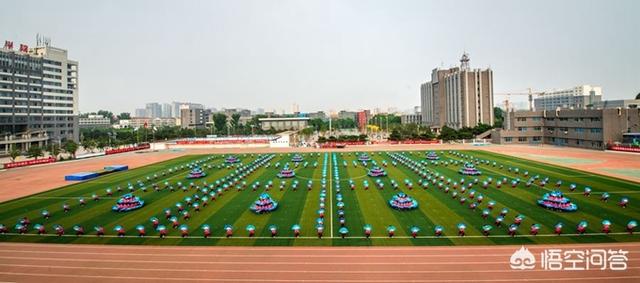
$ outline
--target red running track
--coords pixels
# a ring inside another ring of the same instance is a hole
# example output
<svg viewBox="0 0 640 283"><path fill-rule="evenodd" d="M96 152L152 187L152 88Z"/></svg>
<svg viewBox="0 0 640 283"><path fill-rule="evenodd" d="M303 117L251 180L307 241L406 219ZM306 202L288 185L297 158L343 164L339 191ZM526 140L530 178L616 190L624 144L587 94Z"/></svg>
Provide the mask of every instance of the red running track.
<svg viewBox="0 0 640 283"><path fill-rule="evenodd" d="M580 250L596 248L629 250L628 270L624 271L598 270L582 271L546 271L537 266L532 270L523 271L511 269L509 263L510 255L521 246L433 247L205 247L114 246L106 245L71 245L0 243L0 281L7 282L179 282L207 281L218 282L446 282L505 282L528 281L553 282L640 282L640 243L589 244L544 246L540 245L527 247L535 255L547 248L575 249Z"/></svg>

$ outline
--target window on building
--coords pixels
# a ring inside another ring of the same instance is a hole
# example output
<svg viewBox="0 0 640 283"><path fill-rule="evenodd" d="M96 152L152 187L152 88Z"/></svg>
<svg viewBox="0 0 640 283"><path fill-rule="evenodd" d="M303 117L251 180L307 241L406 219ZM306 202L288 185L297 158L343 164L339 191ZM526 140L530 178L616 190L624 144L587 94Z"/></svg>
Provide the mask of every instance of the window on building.
<svg viewBox="0 0 640 283"><path fill-rule="evenodd" d="M518 137L518 141L521 142L526 142L527 141L527 137Z"/></svg>

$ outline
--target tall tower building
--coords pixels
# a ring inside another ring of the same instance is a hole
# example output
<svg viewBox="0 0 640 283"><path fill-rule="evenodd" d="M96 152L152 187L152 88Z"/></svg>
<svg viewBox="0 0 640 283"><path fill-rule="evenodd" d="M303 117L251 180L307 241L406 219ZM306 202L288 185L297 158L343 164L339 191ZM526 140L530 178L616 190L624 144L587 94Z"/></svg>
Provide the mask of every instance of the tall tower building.
<svg viewBox="0 0 640 283"><path fill-rule="evenodd" d="M465 52L460 59L460 66L448 69L433 69L430 81L422 84L420 89L421 95L421 111L423 123L438 131L441 127L446 126L456 129L464 127L474 127L481 123L490 125L494 124L493 105L493 73L491 69L470 69L470 56Z"/></svg>
<svg viewBox="0 0 640 283"><path fill-rule="evenodd" d="M23 43L15 50L12 41L6 41L0 51L0 153L16 146L24 150L33 145L43 146L50 142L60 143L64 140L79 141L78 115L79 83L78 62L69 59L67 50L50 46L50 40L38 37L37 46L31 49Z"/></svg>

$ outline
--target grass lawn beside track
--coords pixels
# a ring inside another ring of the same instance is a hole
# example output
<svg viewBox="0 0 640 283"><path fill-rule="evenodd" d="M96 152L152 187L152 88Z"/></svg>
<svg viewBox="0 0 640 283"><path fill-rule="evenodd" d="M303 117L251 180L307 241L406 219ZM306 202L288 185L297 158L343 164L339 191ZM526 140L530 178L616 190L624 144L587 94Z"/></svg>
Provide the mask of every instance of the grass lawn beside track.
<svg viewBox="0 0 640 283"><path fill-rule="evenodd" d="M375 179L366 175L373 162L364 165L357 161L358 153L303 153L306 168L300 163L296 168L291 161L293 154L274 154L269 167L262 166L245 178L246 187L238 191L234 185L198 212L188 208L192 218L186 221L179 217L180 224L188 225L190 237L181 238L179 229L172 229L162 211L169 207L176 216L175 204L197 193L194 189L155 192L152 183L162 184L166 181L175 187L177 183L202 185L205 180L209 185L234 172L237 167L218 168L224 161L225 155L201 155L185 156L123 172L114 173L84 182L6 202L0 204L0 223L9 228L9 233L0 236L0 241L113 244L192 245L255 245L259 246L324 245L345 246L358 245L471 245L612 242L640 241L639 234L630 235L625 231L628 220L640 220L640 184L563 167L482 151L436 151L440 158L438 164L427 161L425 169L457 182L463 177L467 184L477 177L480 183L460 194L457 199L430 183L425 190L419 183L420 176L401 163L392 164L392 155L403 156L417 162L426 161L426 151L386 152L368 152L371 159L381 166L385 160L388 176L381 178L385 189L377 189ZM536 202L544 193L554 189L556 180L564 181L559 189L578 206L578 212L556 212L539 207ZM120 195L127 193L126 183L136 184L138 180L143 181L148 190L144 193L136 186L135 195L145 200L145 207L129 212L112 212L111 208ZM325 154L327 155L326 204L324 238L318 240L315 229ZM61 224L65 229L66 236L39 235L30 227L27 235L15 235L14 225L24 215L33 223L44 224L49 235L54 233L53 224ZM268 193L280 205L274 212L257 215L247 208L265 189L264 185L270 181L274 182ZM212 165L204 179L187 180L188 167L168 173L169 168L188 164L198 160L205 160L204 165ZM387 203L400 190L420 202L417 209L406 211L393 210ZM476 166L483 174L476 177L462 176L458 172L464 162L476 159L494 161L503 168L482 163ZM336 204L338 186L343 197L346 225L350 232L345 239L340 238ZM276 175L286 162L296 171L296 177L286 180L286 188L280 191L281 180ZM169 228L169 237L161 240L149 221L150 217L156 217ZM550 181L544 188L536 182L528 189L524 184L528 178L522 175L526 171L532 176L548 177ZM515 237L509 237L507 228L517 214L526 215ZM484 199L475 210L470 209L469 190L483 195ZM501 227L495 227L494 222L501 208L510 209ZM574 235L577 223L584 220L589 223L586 235ZM602 219L612 221L611 234L605 235L600 233ZM495 207L485 220L480 216L489 201L496 201ZM242 163L247 164L259 158L259 154L239 154ZM114 225L124 225L127 237L119 238L113 230ZM211 226L212 237L204 240L201 227L204 223ZM84 226L86 236L76 237L72 228L76 224ZM467 224L466 237L457 237L457 223ZM538 236L529 236L529 227L535 223L542 225ZM553 227L558 222L564 223L563 236L553 235ZM250 224L257 226L255 237L248 239L245 227ZM92 228L96 225L104 226L106 237L98 238ZM481 227L486 224L494 226L490 238L482 235ZM234 227L234 236L226 239L223 227L228 224ZM371 239L364 238L363 227L367 223L373 227ZM294 223L301 225L301 237L295 238L291 227ZM418 226L421 230L417 239L410 237L410 226ZM136 225L144 225L147 237L137 237ZM388 238L386 228L390 224L397 228L394 238ZM270 238L269 224L278 226L278 237ZM443 237L434 237L435 225L444 226ZM621 208L617 203L623 196L629 199L628 208ZM480 184L490 176L494 182L485 190ZM500 189L496 188L497 178L509 179ZM517 177L523 181L513 189L509 182ZM600 201L602 192L608 192L611 196L608 202ZM333 158L337 163L339 180L334 179ZM590 197L581 193L587 185L593 189ZM52 214L47 221L41 215L43 208ZM83 196L88 203L82 208L77 200ZM68 213L62 211L63 202L72 206ZM255 192L250 186L258 181L262 184ZM294 179L300 183L295 191L290 188ZM112 198L105 195L106 187L114 191ZM399 184L398 191L391 187L392 178ZM96 193L102 198L96 203L90 198ZM508 167L519 168L519 174L507 171ZM412 190L405 186L405 178L413 183ZM573 193L568 188L573 182L578 186ZM306 190L309 179L313 181L312 190ZM369 181L369 190L363 188L363 180ZM458 199L464 196L469 200L462 205ZM349 188L349 179L355 183L355 190ZM123 187L123 193L115 192L117 186ZM155 174L159 175L156 180L146 181Z"/></svg>

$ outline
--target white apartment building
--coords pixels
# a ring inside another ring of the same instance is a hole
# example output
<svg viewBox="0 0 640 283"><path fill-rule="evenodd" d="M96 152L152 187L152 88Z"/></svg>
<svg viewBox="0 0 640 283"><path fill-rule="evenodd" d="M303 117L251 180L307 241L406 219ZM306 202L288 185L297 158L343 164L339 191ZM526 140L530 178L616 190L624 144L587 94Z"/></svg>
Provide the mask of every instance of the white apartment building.
<svg viewBox="0 0 640 283"><path fill-rule="evenodd" d="M111 122L109 118L101 115L88 115L87 117L83 117L79 118L79 127L82 128L106 128L111 127Z"/></svg>
<svg viewBox="0 0 640 283"><path fill-rule="evenodd" d="M534 106L536 110L575 109L583 109L590 105L592 105L602 101L602 88L598 86L586 85L582 85L571 88L563 89L546 92L534 99Z"/></svg>

